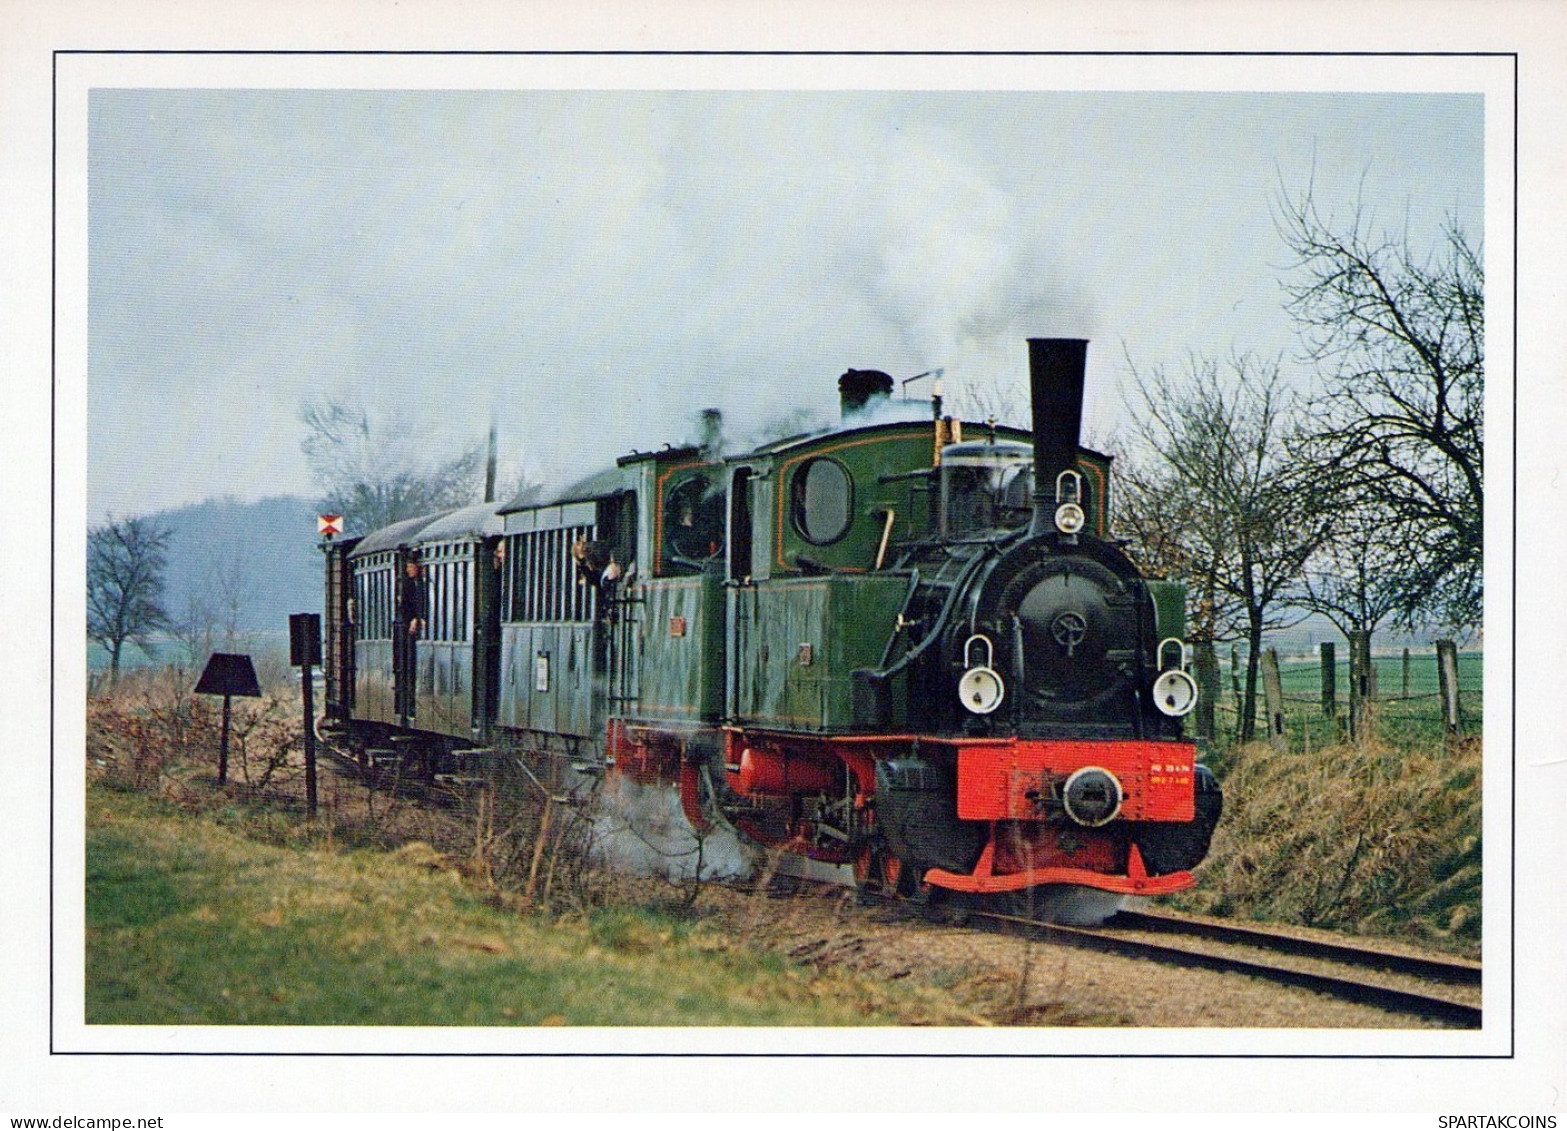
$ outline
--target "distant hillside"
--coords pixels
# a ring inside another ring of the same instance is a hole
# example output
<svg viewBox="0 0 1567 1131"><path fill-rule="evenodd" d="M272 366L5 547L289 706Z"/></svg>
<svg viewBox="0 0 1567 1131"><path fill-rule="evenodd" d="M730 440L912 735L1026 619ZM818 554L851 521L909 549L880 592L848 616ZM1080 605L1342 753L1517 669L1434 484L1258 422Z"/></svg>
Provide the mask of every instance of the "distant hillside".
<svg viewBox="0 0 1567 1131"><path fill-rule="evenodd" d="M192 599L204 603L213 615L223 617L232 603L240 632L286 632L288 614L321 609L323 564L316 534L316 506L311 500L293 496L279 496L254 502L214 499L151 516L173 530L169 554L165 608L177 621L187 614Z"/></svg>
<svg viewBox="0 0 1567 1131"><path fill-rule="evenodd" d="M1276 648L1282 657L1317 655L1320 642L1332 642L1337 646L1339 660L1347 658L1347 643L1343 634L1328 618L1319 614L1311 614L1292 626L1267 633L1266 646ZM1429 650L1437 638L1457 638L1461 648L1479 648L1478 642L1460 633L1438 627L1425 628L1412 632L1386 625L1373 634L1373 652L1394 652L1405 647Z"/></svg>

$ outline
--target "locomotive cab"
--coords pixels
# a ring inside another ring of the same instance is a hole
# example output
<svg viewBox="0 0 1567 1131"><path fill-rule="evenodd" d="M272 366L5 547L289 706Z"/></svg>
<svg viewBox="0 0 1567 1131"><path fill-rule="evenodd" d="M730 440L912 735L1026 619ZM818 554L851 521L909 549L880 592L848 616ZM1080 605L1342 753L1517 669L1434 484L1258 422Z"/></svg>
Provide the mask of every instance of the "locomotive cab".
<svg viewBox="0 0 1567 1131"><path fill-rule="evenodd" d="M958 539L986 532L1015 529L1028 524L1032 511L1033 479L1033 454L1030 446L1014 442L992 440L952 444L942 450L939 522L942 539Z"/></svg>

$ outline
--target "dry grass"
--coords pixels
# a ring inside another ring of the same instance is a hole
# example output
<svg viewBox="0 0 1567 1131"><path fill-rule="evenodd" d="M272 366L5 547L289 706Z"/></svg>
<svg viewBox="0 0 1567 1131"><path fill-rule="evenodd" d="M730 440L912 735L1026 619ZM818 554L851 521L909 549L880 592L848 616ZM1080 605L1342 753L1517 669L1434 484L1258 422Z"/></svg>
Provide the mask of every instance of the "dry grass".
<svg viewBox="0 0 1567 1131"><path fill-rule="evenodd" d="M192 694L190 675L178 669L146 669L127 674L113 692L90 697L87 702L87 748L89 775L112 785L168 795L179 793L192 774L216 774L221 740L221 698ZM286 789L302 770L303 736L298 694L290 696L286 687L258 698L235 697L231 702L228 775L235 787L258 795L272 788Z"/></svg>
<svg viewBox="0 0 1567 1131"><path fill-rule="evenodd" d="M300 708L297 695L234 702L229 783L215 782L220 705L190 694L190 680L177 672L139 672L88 702L88 1013L91 1021L112 1023L737 1025L966 1024L972 1017L938 990L881 982L846 970L809 968L712 933L679 906L684 889L624 877L590 865L581 814L563 805L547 820L540 786L503 777L497 789L417 799L395 788L372 787L322 768L319 817L307 820L303 811Z"/></svg>
<svg viewBox="0 0 1567 1131"><path fill-rule="evenodd" d="M1257 743L1231 754L1223 774L1226 808L1209 858L1199 872L1199 887L1180 901L1191 910L1423 941L1460 953L1478 956L1481 924L1481 743L1471 738L1446 749L1392 749L1377 745L1331 747L1310 753L1277 753Z"/></svg>
<svg viewBox="0 0 1567 1131"><path fill-rule="evenodd" d="M629 878L591 863L592 824L565 806L544 821L541 786L505 781L498 790L430 805L323 770L319 819L303 821L298 698L235 702L237 742L227 789L215 787L218 704L189 694L188 680L166 673L126 681L115 695L88 702L89 779L122 790L158 795L187 815L239 833L249 841L294 849L407 848L449 861L492 909L594 923L593 931L638 949L644 911L687 921L700 887ZM1260 744L1222 755L1226 810L1197 889L1178 900L1191 910L1408 939L1477 957L1480 945L1481 744L1475 738L1447 750L1344 746L1279 754ZM1042 996L1026 992L1033 983L1050 980L1025 953L1006 974L1015 1015L986 1011L1001 1023L1065 1023L1061 1017L1024 1017ZM760 934L755 903L732 927L748 942ZM849 960L849 952L836 944L825 951L834 966ZM902 967L884 975L901 981ZM778 948L787 955L798 939Z"/></svg>

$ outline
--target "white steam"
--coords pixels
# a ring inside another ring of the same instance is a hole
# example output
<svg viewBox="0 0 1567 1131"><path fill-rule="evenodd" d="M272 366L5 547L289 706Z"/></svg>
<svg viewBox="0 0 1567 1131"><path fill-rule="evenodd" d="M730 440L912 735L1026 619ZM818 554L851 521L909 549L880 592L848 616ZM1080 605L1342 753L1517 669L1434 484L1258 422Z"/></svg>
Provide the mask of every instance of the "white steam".
<svg viewBox="0 0 1567 1131"><path fill-rule="evenodd" d="M676 786L644 785L615 774L606 782L594 819L594 852L606 865L631 874L660 876L673 880L744 878L752 875L756 851L727 826L717 825L700 838L684 815Z"/></svg>
<svg viewBox="0 0 1567 1131"><path fill-rule="evenodd" d="M537 378L510 385L510 405L540 479L565 481L635 448L648 450L689 437L694 410L709 404L722 408L731 442L776 430L776 421L837 425L837 377L848 368L882 369L897 378L944 367L950 412L967 412L965 389L1008 384L1027 391L1027 336L1090 335L1085 306L1054 268L1062 218L1037 214L1037 195L1018 191L976 155L969 139L938 125L901 120L876 104L801 93L710 98L667 95L623 134L637 158L574 151L574 163L609 162L605 175L573 178L547 238L597 251L554 261L517 248L517 276L529 281L517 309ZM929 403L897 400L885 409L899 418L929 419Z"/></svg>
<svg viewBox="0 0 1567 1131"><path fill-rule="evenodd" d="M1047 885L1028 893L1028 915L1041 921L1063 925L1089 927L1103 925L1126 905L1127 896L1079 885Z"/></svg>

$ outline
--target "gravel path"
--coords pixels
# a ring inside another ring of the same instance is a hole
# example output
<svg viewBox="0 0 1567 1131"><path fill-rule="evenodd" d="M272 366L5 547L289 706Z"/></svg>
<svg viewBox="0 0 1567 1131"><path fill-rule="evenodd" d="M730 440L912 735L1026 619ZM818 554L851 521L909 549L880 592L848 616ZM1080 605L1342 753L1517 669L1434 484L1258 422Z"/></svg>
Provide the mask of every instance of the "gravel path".
<svg viewBox="0 0 1567 1131"><path fill-rule="evenodd" d="M1167 967L1147 960L1097 954L1079 949L930 922L899 908L859 905L851 893L808 888L788 895L749 893L715 886L703 892L698 905L719 930L778 950L799 962L842 966L872 977L915 980L944 988L974 1012L977 1022L1001 1025L1061 1025L1159 1027L1327 1028L1440 1028L1439 1024L1267 983L1243 975Z"/></svg>

